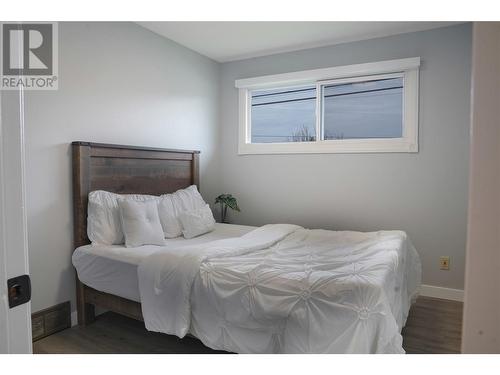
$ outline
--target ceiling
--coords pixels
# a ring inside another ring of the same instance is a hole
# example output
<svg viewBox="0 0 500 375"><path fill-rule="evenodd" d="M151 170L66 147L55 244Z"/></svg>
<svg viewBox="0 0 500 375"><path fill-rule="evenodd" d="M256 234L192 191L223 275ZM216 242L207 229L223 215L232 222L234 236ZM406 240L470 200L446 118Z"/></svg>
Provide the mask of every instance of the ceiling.
<svg viewBox="0 0 500 375"><path fill-rule="evenodd" d="M335 44L424 30L452 25L459 22L344 22L333 21L329 22L137 22L142 26L158 34L219 62L225 62L266 55Z"/></svg>

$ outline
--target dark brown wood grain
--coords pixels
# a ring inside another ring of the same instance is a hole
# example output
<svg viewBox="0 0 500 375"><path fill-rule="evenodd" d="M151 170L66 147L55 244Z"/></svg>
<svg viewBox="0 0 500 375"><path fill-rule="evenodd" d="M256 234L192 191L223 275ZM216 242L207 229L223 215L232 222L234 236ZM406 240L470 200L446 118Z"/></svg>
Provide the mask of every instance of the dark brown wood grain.
<svg viewBox="0 0 500 375"><path fill-rule="evenodd" d="M140 303L122 298L115 295L110 294L98 291L92 288L85 286L85 301L93 305L99 306L105 309L110 310L125 316L138 320L143 321L142 311Z"/></svg>
<svg viewBox="0 0 500 375"><path fill-rule="evenodd" d="M73 166L73 203L74 225L74 247L76 248L89 243L86 230L87 226L87 211L88 195L90 191L90 146L86 145L77 145L73 144L72 148Z"/></svg>
<svg viewBox="0 0 500 375"><path fill-rule="evenodd" d="M91 191L103 190L121 194L141 194L158 195L170 193L189 186L193 184L199 186L199 151L167 149L84 142L72 142L73 171L74 244L74 248L90 243L87 234L87 215L88 195ZM95 321L95 306L99 306L136 319L142 320L140 304L123 298L95 290L84 285L77 277L76 284L76 293L79 325L85 326Z"/></svg>

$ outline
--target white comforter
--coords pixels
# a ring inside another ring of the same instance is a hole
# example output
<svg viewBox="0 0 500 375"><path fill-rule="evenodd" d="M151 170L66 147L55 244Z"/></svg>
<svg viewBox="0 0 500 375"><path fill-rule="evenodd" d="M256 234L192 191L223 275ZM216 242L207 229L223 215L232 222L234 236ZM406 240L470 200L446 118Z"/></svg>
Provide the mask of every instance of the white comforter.
<svg viewBox="0 0 500 375"><path fill-rule="evenodd" d="M241 237L215 241L182 249L171 249L151 255L139 265L138 274L143 316L148 330L183 336L190 332L211 348L241 353L403 353L401 331L420 283L421 269L418 255L402 231L359 232L310 230L294 225L277 224L263 226Z"/></svg>

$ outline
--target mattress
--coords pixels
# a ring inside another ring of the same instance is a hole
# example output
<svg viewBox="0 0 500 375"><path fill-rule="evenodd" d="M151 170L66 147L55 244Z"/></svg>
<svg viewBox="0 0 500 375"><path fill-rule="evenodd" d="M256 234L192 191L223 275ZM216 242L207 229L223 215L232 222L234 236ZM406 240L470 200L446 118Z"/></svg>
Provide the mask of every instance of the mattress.
<svg viewBox="0 0 500 375"><path fill-rule="evenodd" d="M77 271L79 279L82 283L97 290L119 296L133 301L140 302L140 297L137 272L138 266L144 259L151 255L168 249L201 244L216 240L234 237L239 237L256 228L249 226L217 223L214 231L201 236L190 239L185 239L181 237L166 240L165 246L143 246L135 248L127 248L123 245L86 245L78 248L73 252L72 262Z"/></svg>

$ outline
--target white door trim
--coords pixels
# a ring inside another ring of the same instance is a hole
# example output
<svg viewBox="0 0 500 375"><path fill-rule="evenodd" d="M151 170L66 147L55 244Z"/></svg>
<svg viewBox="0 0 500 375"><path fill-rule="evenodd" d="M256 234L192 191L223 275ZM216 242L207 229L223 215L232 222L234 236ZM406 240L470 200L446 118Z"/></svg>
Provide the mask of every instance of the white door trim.
<svg viewBox="0 0 500 375"><path fill-rule="evenodd" d="M12 308L8 307L7 284L8 279L29 273L27 237L27 224L25 186L24 117L24 91L0 92L0 166L0 259L1 263L0 270L0 335L0 353L32 353L31 318L31 307L28 303Z"/></svg>
<svg viewBox="0 0 500 375"><path fill-rule="evenodd" d="M0 353L5 353L9 352L9 341L10 334L8 320L8 311L7 288L5 281L7 279L6 256L5 230L4 217L5 212L3 203L4 201L3 183L4 179L3 166L3 160L1 146L3 143L2 126L2 92L0 89Z"/></svg>
<svg viewBox="0 0 500 375"><path fill-rule="evenodd" d="M22 86L16 90L0 92L0 262L0 353L32 353L31 316L31 302L9 308L7 280L24 275L29 275L29 267L25 179L25 145L24 122L24 90ZM21 63L24 53L24 45L19 37L18 48L11 48L11 58L17 58L20 67L25 65ZM0 21L0 40L3 36L3 23Z"/></svg>

